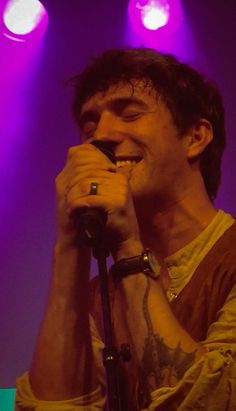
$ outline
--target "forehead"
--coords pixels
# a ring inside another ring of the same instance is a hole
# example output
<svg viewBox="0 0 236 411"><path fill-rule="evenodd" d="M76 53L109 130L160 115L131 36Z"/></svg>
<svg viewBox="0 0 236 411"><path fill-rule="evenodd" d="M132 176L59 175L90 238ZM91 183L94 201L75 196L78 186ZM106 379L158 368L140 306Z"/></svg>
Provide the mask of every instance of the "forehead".
<svg viewBox="0 0 236 411"><path fill-rule="evenodd" d="M137 81L125 82L120 82L109 87L104 91L99 91L89 98L86 101L82 106L81 113L91 108L95 108L99 109L105 106L113 101L126 99L136 103L140 102L150 106L157 105L159 98L159 94L154 88L151 83L143 80L135 80Z"/></svg>

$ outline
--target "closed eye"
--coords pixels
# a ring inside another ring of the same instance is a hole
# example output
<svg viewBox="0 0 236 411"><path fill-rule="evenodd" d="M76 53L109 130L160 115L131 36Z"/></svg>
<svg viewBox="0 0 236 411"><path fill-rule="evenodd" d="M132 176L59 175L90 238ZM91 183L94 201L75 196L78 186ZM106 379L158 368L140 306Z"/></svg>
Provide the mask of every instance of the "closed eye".
<svg viewBox="0 0 236 411"><path fill-rule="evenodd" d="M140 117L144 113L140 112L139 112L131 110L124 110L121 114L122 119L124 119L126 121L134 121Z"/></svg>
<svg viewBox="0 0 236 411"><path fill-rule="evenodd" d="M126 121L133 121L137 119L143 115L147 110L147 106L144 102L132 96L131 97L121 98L117 98L109 103L110 107L111 110L122 119Z"/></svg>
<svg viewBox="0 0 236 411"><path fill-rule="evenodd" d="M97 125L98 122L100 117L99 113L91 110L90 112L90 110L81 114L78 120L78 122L81 134L84 139L87 139L91 137L96 129Z"/></svg>
<svg viewBox="0 0 236 411"><path fill-rule="evenodd" d="M97 123L92 121L89 121L85 123L84 124L81 128L80 126L80 132L83 139L88 139L92 137L96 129L97 125Z"/></svg>

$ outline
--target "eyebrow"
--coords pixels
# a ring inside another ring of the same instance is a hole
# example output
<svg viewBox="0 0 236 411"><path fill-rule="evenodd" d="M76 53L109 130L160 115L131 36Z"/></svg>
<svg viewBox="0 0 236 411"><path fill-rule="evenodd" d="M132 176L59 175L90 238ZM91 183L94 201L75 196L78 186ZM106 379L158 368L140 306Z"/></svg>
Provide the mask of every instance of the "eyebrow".
<svg viewBox="0 0 236 411"><path fill-rule="evenodd" d="M108 102L108 106L115 107L123 107L129 104L136 104L141 107L145 109L148 108L148 105L141 99L137 97L133 96L129 96L125 97L120 97L112 99Z"/></svg>

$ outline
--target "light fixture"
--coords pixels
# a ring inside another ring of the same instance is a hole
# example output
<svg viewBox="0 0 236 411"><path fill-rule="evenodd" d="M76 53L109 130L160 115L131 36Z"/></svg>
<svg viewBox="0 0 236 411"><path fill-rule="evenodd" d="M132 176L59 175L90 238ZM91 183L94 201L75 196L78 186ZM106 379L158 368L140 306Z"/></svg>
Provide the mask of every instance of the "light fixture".
<svg viewBox="0 0 236 411"><path fill-rule="evenodd" d="M172 31L177 28L182 20L183 14L181 5L180 0L130 0L128 8L129 16L132 25L135 31L141 34L150 31L153 33L156 32L161 32L169 30Z"/></svg>
<svg viewBox="0 0 236 411"><path fill-rule="evenodd" d="M24 41L29 38L30 35L35 34L42 34L46 28L48 21L48 16L47 12L41 2L37 0L9 0L7 3L3 12L3 19L4 27L3 31L4 35L13 39L13 40Z"/></svg>

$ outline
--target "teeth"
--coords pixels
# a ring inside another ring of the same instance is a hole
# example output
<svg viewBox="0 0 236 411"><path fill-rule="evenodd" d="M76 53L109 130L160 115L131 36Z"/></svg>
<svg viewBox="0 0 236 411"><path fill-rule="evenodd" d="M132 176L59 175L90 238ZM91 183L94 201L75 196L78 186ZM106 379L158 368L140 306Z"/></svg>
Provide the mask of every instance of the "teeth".
<svg viewBox="0 0 236 411"><path fill-rule="evenodd" d="M116 162L116 166L119 168L125 166L132 166L136 165L136 161L134 160L117 160Z"/></svg>

